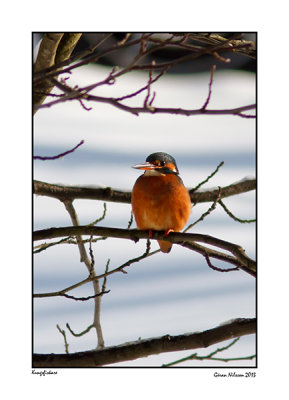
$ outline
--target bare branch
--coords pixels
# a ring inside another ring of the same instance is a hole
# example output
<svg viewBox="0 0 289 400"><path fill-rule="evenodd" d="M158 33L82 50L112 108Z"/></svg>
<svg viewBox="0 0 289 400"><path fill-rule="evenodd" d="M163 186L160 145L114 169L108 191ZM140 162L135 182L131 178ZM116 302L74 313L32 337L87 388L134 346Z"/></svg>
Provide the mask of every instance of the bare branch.
<svg viewBox="0 0 289 400"><path fill-rule="evenodd" d="M154 338L132 342L99 350L73 353L74 354L33 354L33 367L43 368L64 367L90 367L101 366L135 359L161 353L195 349L200 348L205 348L217 343L236 337L252 334L256 332L256 319L244 319L240 318L211 329L200 332L175 336L167 335L158 338Z"/></svg>
<svg viewBox="0 0 289 400"><path fill-rule="evenodd" d="M225 269L217 267L213 265L212 264L211 262L208 254L205 254L204 256L206 260L209 267L214 270L220 272L227 272L236 271L240 269L238 267L234 268Z"/></svg>
<svg viewBox="0 0 289 400"><path fill-rule="evenodd" d="M231 361L250 360L256 357L256 355L247 356L243 357L237 357L227 358L213 357L218 353L224 351L235 345L235 343L239 341L240 337L238 337L235 339L226 346L217 349L209 354L204 356L200 356L196 353L193 354L189 356L172 362L167 364L162 365L162 367L170 367L183 362L191 360L195 360L202 361L206 360L219 361L227 362Z"/></svg>
<svg viewBox="0 0 289 400"><path fill-rule="evenodd" d="M77 91L70 90L70 93L56 100L41 105L37 108L48 108L56 104L66 102L64 101L80 98L84 100L109 104L117 108L130 113L137 116L140 114L148 113L159 114L163 114L182 115L186 116L203 115L230 115L237 116L245 118L255 118L255 115L247 115L243 113L247 111L256 109L256 104L247 105L234 108L222 109L211 109L200 107L202 108L194 109L171 108L155 107L134 107L125 105L121 103L117 100L113 98L109 97L98 96L89 94L83 94L81 88Z"/></svg>
<svg viewBox="0 0 289 400"><path fill-rule="evenodd" d="M104 208L102 216L98 218L88 225L92 226L95 225L99 222L105 219L106 214L107 210L107 207L105 201L103 205Z"/></svg>
<svg viewBox="0 0 289 400"><path fill-rule="evenodd" d="M95 273L93 263L89 259L87 255L86 250L81 237L81 234L76 235L76 237L81 258L81 262L84 262L88 270L89 274L92 279L95 296L94 301L94 321L93 323L95 327L97 333L98 347L100 348L104 347L104 342L100 320L101 296L98 295L101 293L99 281L95 277ZM71 200L64 200L63 203L71 218L74 228L79 228L79 223L77 215Z"/></svg>
<svg viewBox="0 0 289 400"><path fill-rule="evenodd" d="M254 277L256 277L256 265L254 261L252 259L250 265L246 265L243 263L236 257L217 251L214 250L191 241L192 242L184 242L178 243L182 246L189 249L199 253L200 254L206 258L206 256L208 256L222 261L236 266L237 267L242 270ZM217 270L219 270L216 268L211 268Z"/></svg>
<svg viewBox="0 0 289 400"><path fill-rule="evenodd" d="M238 194L247 192L256 189L256 179L250 178L243 180L221 188L221 198L229 197ZM205 190L200 192L196 192L189 190L190 195L192 203L200 203L210 201L214 201L218 194L219 189L217 188L213 190Z"/></svg>
<svg viewBox="0 0 289 400"><path fill-rule="evenodd" d="M59 244L68 243L71 239L71 237L66 237L68 238L64 238L56 242L50 243L43 243L39 245L34 247L33 254L36 254L41 252L49 248Z"/></svg>
<svg viewBox="0 0 289 400"><path fill-rule="evenodd" d="M61 240L55 242L45 243L39 244L41 245L34 246L33 254L36 254L46 250L47 249L54 246L61 244L77 245L78 244L76 240L70 237L68 237ZM107 237L100 237L98 238L81 240L83 244L91 242L95 243L99 241L102 241L107 239Z"/></svg>
<svg viewBox="0 0 289 400"><path fill-rule="evenodd" d="M233 219L238 222L243 223L249 223L256 222L256 219L251 219L249 220L245 219L241 219L233 215L231 211L226 207L222 200L219 199L218 202L223 208L228 215Z"/></svg>
<svg viewBox="0 0 289 400"><path fill-rule="evenodd" d="M70 295L65 294L61 294L61 296L78 301L86 301L91 299L95 299L96 297L101 296L110 292L110 290L106 291L103 291L90 296L84 297L77 297Z"/></svg>
<svg viewBox="0 0 289 400"><path fill-rule="evenodd" d="M219 348L209 354L205 356L198 356L197 353L195 353L187 357L175 361L168 364L162 365L162 367L169 367L180 363L186 361L194 359L201 360L208 359L212 359L212 356L216 355L219 352L224 351L228 349L234 345L234 344L240 340L240 337L238 337L235 339L230 343L228 345L221 348Z"/></svg>
<svg viewBox="0 0 289 400"><path fill-rule="evenodd" d="M110 187L102 188L94 188L74 186L67 186L52 184L35 180L33 182L33 190L35 195L46 196L58 199L62 201L65 200L84 199L99 200L123 203L131 203L131 192L116 190ZM249 178L221 188L221 198L223 198L243 193L256 189L256 179ZM199 192L196 192L196 188L189 190L192 203L213 202L218 195L219 189L208 190Z"/></svg>
<svg viewBox="0 0 289 400"><path fill-rule="evenodd" d="M128 228L129 230L133 222L133 213L131 210L131 216L129 221L128 222L127 230Z"/></svg>
<svg viewBox="0 0 289 400"><path fill-rule="evenodd" d="M198 109L167 108L159 107L153 107L153 109L142 107L133 107L125 105L119 102L112 98L103 97L91 95L84 95L85 100L91 101L109 104L117 108L135 115L151 113L156 114L167 114L187 116L202 115L231 115L238 116L246 118L256 118L253 114L248 116L243 112L247 111L256 109L256 104L253 104L230 109L203 109L202 107ZM49 107L53 104L58 103L65 101L65 97L60 99L53 102L44 104L39 107L44 108Z"/></svg>
<svg viewBox="0 0 289 400"><path fill-rule="evenodd" d="M106 288L107 279L107 275L110 262L110 259L108 259L106 265L105 271L105 275L103 281L102 288L102 292L104 292Z"/></svg>
<svg viewBox="0 0 289 400"><path fill-rule="evenodd" d="M97 279L104 278L105 278L108 276L117 272L121 272L125 274L128 273L123 269L133 264L134 263L141 261L141 260L160 252L160 250L157 250L150 253L150 240L147 240L146 249L144 253L142 255L135 258L129 260L124 263L118 267L113 269L113 270L108 271L106 267L106 269L105 273L101 274L96 276Z"/></svg>
<svg viewBox="0 0 289 400"><path fill-rule="evenodd" d="M144 91L148 89L149 83L150 85L157 81L160 77L166 73L166 69L162 71L154 78L143 87L132 93L121 97L115 98L113 99L116 101L120 101L137 96L138 95Z"/></svg>
<svg viewBox="0 0 289 400"><path fill-rule="evenodd" d="M237 49L251 47L247 44L233 44L231 38L227 39L224 38L224 42L213 43L207 46L203 47L197 47L195 46L191 47L192 52L169 62L161 63L156 64L155 69L171 68L178 64L197 59L204 55L211 54L215 56L217 52L219 53L223 51L230 52L235 52ZM150 69L150 64L142 64L141 65L137 65L132 68L132 70L143 70ZM169 38L167 41L162 43L162 47L165 44L170 46L175 45L179 46L179 44L175 42L171 42ZM151 49L150 52L154 51L159 48L157 47Z"/></svg>
<svg viewBox="0 0 289 400"><path fill-rule="evenodd" d="M207 254L211 257L218 258L230 263L234 264L253 276L256 276L256 263L247 256L244 250L241 246L207 235L192 233L183 233L171 232L169 235L164 237L165 231L154 231L150 238L148 231L137 230L135 229L131 230L123 229L100 227L82 226L75 226L73 227L51 228L34 232L33 237L34 240L41 240L65 236L91 235L112 237L116 238L129 239L136 241L142 239L165 240L188 248L203 254L201 255ZM200 242L215 246L228 251L233 254L233 258L226 254L213 251L209 248L198 245L194 242Z"/></svg>
<svg viewBox="0 0 289 400"><path fill-rule="evenodd" d="M92 281L92 279L90 275L89 277L77 283L59 291L47 293L35 293L34 292L33 297L38 298L48 297L61 296L68 292L85 284Z"/></svg>
<svg viewBox="0 0 289 400"><path fill-rule="evenodd" d="M211 89L213 80L213 76L216 69L216 65L213 65L211 69L211 73L210 77L209 88L208 96L202 108L203 110L206 109L209 103L211 96L211 91L212 93Z"/></svg>
<svg viewBox="0 0 289 400"><path fill-rule="evenodd" d="M44 160L54 160L65 156L73 152L84 143L84 140L80 140L82 141L72 149L62 153L55 156L47 157L37 156L33 156L33 159Z"/></svg>
<svg viewBox="0 0 289 400"><path fill-rule="evenodd" d="M217 167L205 180L201 182L194 188L189 191L192 193L196 191L203 185L209 181L218 171L220 168L221 167L224 165L224 161L222 161Z"/></svg>

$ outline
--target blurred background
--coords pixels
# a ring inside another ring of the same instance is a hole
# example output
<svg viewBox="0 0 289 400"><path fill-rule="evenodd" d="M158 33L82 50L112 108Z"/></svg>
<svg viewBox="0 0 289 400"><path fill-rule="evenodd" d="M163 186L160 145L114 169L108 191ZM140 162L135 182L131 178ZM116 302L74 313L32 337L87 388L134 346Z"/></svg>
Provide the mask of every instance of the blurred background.
<svg viewBox="0 0 289 400"><path fill-rule="evenodd" d="M99 103L87 104L94 108L88 112L77 102L67 102L39 110L34 116L34 155L52 156L72 148L83 139L84 144L71 154L54 161L34 161L34 179L51 183L86 186L110 186L116 189L130 190L140 173L130 167L144 161L149 154L158 151L168 152L176 159L181 176L188 189L194 187L212 173L222 160L226 163L204 187L226 186L247 177L255 177L256 146L256 120L230 116L189 116L141 114L137 117L108 105ZM174 245L170 254L159 253L127 268L127 274L118 273L108 277L106 288L111 291L102 298L101 322L106 346L168 334L175 335L213 328L226 321L236 318L252 318L256 312L256 288L254 278L242 271L220 273L209 268L202 256L183 248ZM161 107L178 107L192 109L201 107L207 98L211 66L217 64L209 107L213 109L232 108L251 104L256 101L256 63L252 58L230 53L231 63L221 62L210 56L199 59L185 65L180 64L153 85L156 97L153 105ZM94 300L82 302L57 297L34 299L34 353L64 353L63 337L56 328L57 323L63 330L67 321L76 333L85 330L93 321ZM87 268L81 263L77 246L66 244L52 247L34 256L34 293L57 291L87 278ZM242 245L249 257L255 258L255 224L240 224L229 217L218 205L214 212L193 228L192 232L207 234ZM112 270L129 259L140 255L145 251L146 241L135 243L119 239L108 239L93 244L96 274L103 274L108 258ZM85 86L106 78L114 65L125 66L133 56L132 49L126 53L112 54L96 64L90 64L74 70L68 81L70 85ZM49 197L34 196L34 230L71 225L70 219L62 203ZM99 96L123 96L144 86L148 79L148 72L136 71L120 77L113 86L99 87L93 92ZM224 203L238 218L249 219L255 218L255 194L254 191L224 199ZM98 225L112 227L127 228L132 206L127 204L107 203L107 217ZM103 201L77 200L73 202L81 224L89 224L103 213ZM118 364L113 366L158 366L188 356L195 350L175 353L167 353ZM255 335L241 337L236 345L224 353L223 357L244 357L255 353ZM73 337L66 329L70 352L90 350L96 348L96 338L94 330L79 338ZM179 366L255 366L256 360L233 361L229 365L215 361L189 361ZM75 51L79 51L93 44L103 33L84 34ZM189 223L194 222L212 204L205 203L194 206ZM93 294L92 285L86 285L70 293L75 296L88 296ZM127 99L126 104L137 107L143 103L146 93L142 93L138 98ZM197 352L204 355L230 342L230 340ZM152 56L158 61L171 59L170 51ZM124 33L116 33L111 36L109 45L122 39ZM33 34L33 43L36 52L42 34ZM214 259L213 264L219 267L229 267ZM247 41L256 39L255 34L246 34ZM157 244L152 241L151 250L157 249Z"/></svg>

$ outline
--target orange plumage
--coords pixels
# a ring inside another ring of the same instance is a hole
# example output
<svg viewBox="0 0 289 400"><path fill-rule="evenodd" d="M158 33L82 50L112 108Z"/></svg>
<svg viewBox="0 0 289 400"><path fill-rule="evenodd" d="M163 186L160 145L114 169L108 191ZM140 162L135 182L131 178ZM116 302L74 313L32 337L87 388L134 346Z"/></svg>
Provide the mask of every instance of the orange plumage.
<svg viewBox="0 0 289 400"><path fill-rule="evenodd" d="M133 168L144 169L145 173L138 178L132 190L132 208L136 223L138 228L144 230L162 230L166 231L165 235L172 231L181 231L187 222L191 212L191 203L189 194L178 174L178 170L174 158L167 153L152 153L147 159L146 163L137 165ZM161 251L167 253L171 250L172 243L160 240L158 241Z"/></svg>

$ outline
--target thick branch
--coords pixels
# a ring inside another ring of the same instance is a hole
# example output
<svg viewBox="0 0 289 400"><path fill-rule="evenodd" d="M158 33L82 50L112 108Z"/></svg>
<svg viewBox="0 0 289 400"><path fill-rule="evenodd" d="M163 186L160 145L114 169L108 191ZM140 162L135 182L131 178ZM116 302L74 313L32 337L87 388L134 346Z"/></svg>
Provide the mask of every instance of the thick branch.
<svg viewBox="0 0 289 400"><path fill-rule="evenodd" d="M124 203L131 203L131 192L116 190L110 187L104 188L94 188L71 186L66 186L51 184L44 182L34 180L33 185L34 194L44 196L52 197L62 201L65 200L84 199L99 200ZM221 198L223 198L243 193L256 189L256 179L246 179L228 186L221 188ZM219 189L196 192L190 191L190 195L192 203L210 202L215 200L218 195Z"/></svg>
<svg viewBox="0 0 289 400"><path fill-rule="evenodd" d="M34 65L34 73L35 73L51 66L54 65L55 61L56 54L59 43L64 34L62 33L46 33L43 37L38 52L37 58Z"/></svg>
<svg viewBox="0 0 289 400"><path fill-rule="evenodd" d="M71 54L82 34L80 33L45 33L40 45L36 61L34 65L34 74L46 68L48 68L65 60L70 57ZM34 112L36 112L38 108L43 102L54 86L50 79L46 79L39 83L34 85L33 92L33 104Z"/></svg>
<svg viewBox="0 0 289 400"><path fill-rule="evenodd" d="M256 179L250 178L245 178L240 181L227 186L221 188L221 194L220 199L247 192L256 189ZM219 191L219 188L212 190L203 190L199 192L190 192L192 203L210 202L214 201L218 195Z"/></svg>
<svg viewBox="0 0 289 400"><path fill-rule="evenodd" d="M101 350L81 352L70 354L33 354L33 367L43 368L64 367L93 367L127 361L162 353L186 350L190 350L200 348L205 348L217 343L233 338L256 333L256 319L252 319L237 319L231 322L223 324L215 328L201 332L174 336L166 335L162 337L143 340L106 348Z"/></svg>

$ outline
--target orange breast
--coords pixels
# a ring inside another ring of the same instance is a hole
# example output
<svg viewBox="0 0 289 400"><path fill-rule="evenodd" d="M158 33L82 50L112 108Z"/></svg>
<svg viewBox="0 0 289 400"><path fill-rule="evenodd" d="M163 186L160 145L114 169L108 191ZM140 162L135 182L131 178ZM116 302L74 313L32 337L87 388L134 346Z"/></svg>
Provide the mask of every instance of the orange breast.
<svg viewBox="0 0 289 400"><path fill-rule="evenodd" d="M164 230L171 229L175 231L180 231L184 227L188 220L191 210L191 203L189 195L185 187L179 178L174 173L161 176L147 176L143 175L138 178L132 190L132 208L138 228L141 229Z"/></svg>

